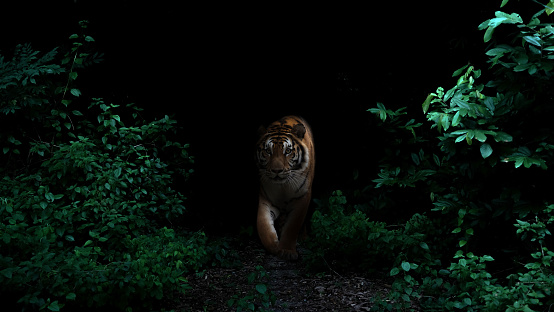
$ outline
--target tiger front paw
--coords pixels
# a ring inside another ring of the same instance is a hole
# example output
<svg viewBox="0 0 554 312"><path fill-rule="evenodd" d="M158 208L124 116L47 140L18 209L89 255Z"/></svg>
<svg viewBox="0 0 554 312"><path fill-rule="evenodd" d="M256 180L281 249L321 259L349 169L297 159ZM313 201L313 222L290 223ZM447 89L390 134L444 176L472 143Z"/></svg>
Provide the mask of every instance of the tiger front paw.
<svg viewBox="0 0 554 312"><path fill-rule="evenodd" d="M280 249L278 253L279 258L286 260L298 260L299 256L298 252L294 249Z"/></svg>

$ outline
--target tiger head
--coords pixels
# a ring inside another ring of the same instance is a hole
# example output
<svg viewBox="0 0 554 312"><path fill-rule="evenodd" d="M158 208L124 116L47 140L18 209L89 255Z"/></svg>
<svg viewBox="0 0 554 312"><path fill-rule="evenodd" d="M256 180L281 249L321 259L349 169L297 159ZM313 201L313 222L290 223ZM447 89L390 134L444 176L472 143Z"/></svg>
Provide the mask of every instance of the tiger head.
<svg viewBox="0 0 554 312"><path fill-rule="evenodd" d="M302 141L306 132L306 129L303 124L299 123L292 125L287 123L283 123L276 122L268 127L266 131L261 127L260 131L262 135L258 143L257 154L258 167L262 181L272 181L279 184L283 183L292 182L299 173L306 169L308 161L308 155L305 144Z"/></svg>

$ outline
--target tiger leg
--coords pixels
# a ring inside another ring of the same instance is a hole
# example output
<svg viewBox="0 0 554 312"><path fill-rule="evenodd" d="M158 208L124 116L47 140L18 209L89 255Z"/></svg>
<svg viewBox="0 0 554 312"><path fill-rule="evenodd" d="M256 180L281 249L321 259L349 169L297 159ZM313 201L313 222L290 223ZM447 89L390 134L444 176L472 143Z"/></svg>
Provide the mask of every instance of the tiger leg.
<svg viewBox="0 0 554 312"><path fill-rule="evenodd" d="M267 250L273 254L277 255L279 248L279 241L275 227L274 222L279 216L279 210L271 205L272 204L263 197L260 194L259 201L257 220L257 228L260 239L263 245Z"/></svg>
<svg viewBox="0 0 554 312"><path fill-rule="evenodd" d="M290 260L294 260L298 259L298 253L296 249L296 244L304 223L305 218L307 213L310 200L310 194L306 194L303 198L299 199L294 205L288 217L282 230L279 245L279 257Z"/></svg>

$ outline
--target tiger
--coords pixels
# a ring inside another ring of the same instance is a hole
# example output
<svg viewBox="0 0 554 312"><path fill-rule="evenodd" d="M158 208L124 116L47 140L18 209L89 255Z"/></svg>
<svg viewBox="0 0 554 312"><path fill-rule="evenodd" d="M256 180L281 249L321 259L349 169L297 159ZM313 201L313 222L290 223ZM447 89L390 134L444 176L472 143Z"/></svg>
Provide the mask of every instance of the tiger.
<svg viewBox="0 0 554 312"><path fill-rule="evenodd" d="M287 116L270 124L267 129L260 127L257 149L257 162L260 178L259 202L257 216L257 230L263 246L271 253L285 260L298 260L296 245L305 221L311 199L315 162L315 156L313 138L311 129L303 118L295 116Z"/></svg>

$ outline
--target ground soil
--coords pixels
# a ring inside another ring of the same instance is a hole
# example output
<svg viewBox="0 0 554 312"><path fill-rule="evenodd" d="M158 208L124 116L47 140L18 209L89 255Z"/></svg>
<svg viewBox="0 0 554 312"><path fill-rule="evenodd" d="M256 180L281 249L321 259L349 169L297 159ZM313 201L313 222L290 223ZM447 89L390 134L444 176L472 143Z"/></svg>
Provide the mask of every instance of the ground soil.
<svg viewBox="0 0 554 312"><path fill-rule="evenodd" d="M257 241L253 240L242 245L237 251L236 258L239 263L227 268L217 265L208 269L201 274L192 274L187 277L192 288L180 297L179 304L172 308L178 311L236 311L243 307L243 311L254 308L258 311L273 311L277 312L300 311L369 311L372 306L372 300L377 296L383 297L389 290L389 286L384 281L358 275L354 273L338 273L329 268L329 272L320 273L308 272L303 261L284 261L266 253ZM255 289L257 284L264 284L268 290L271 300L265 298ZM252 272L263 272L261 276L257 273L258 278L252 282L248 281L248 277ZM232 306L229 306L229 299L235 299ZM242 298L248 298L241 304L237 302ZM301 255L309 251L299 249ZM255 306L247 306L251 302Z"/></svg>

